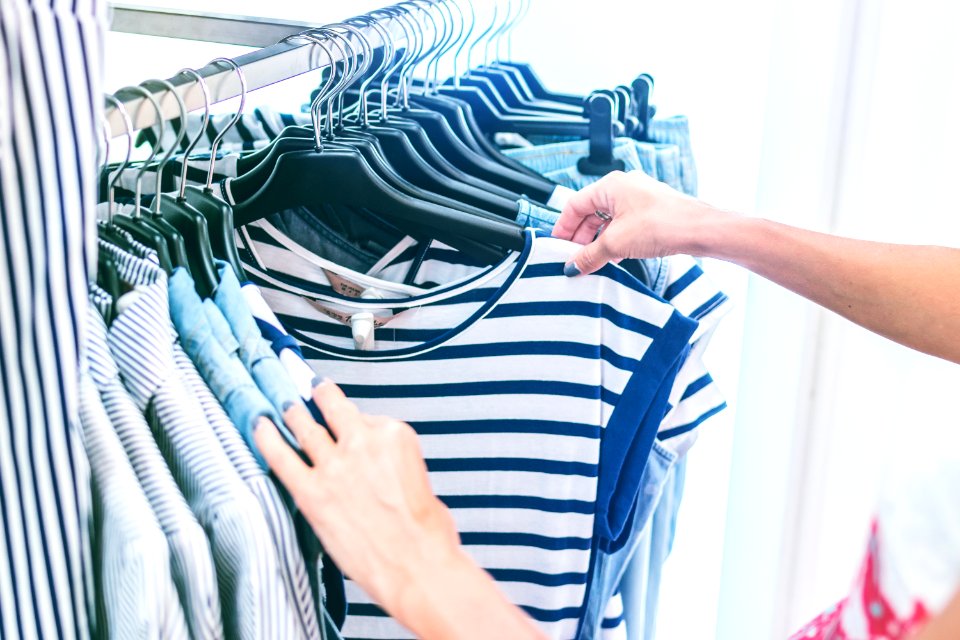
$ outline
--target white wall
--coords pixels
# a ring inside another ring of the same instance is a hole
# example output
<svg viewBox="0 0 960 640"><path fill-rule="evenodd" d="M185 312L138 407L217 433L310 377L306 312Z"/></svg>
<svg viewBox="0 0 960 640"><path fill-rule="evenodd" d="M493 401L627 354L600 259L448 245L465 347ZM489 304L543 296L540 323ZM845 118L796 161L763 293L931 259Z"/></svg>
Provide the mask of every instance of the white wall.
<svg viewBox="0 0 960 640"><path fill-rule="evenodd" d="M532 62L550 87L575 93L626 82L642 71L655 75L654 101L662 114L686 113L691 119L703 198L718 204L799 225L874 239L959 245L960 211L952 192L960 166L960 41L956 37L958 6L947 0L666 0L653 2L534 0L533 10L514 36L515 58ZM707 426L692 453L676 546L667 566L660 619L660 639L711 638L745 640L781 638L841 595L858 567L876 491L903 438L928 437L934 450L939 430L957 426L952 410L960 376L956 367L904 350L830 315L760 279L750 279L729 265L709 264L712 274L739 303L714 340L710 366L731 400L731 410ZM237 55L243 48L111 34L108 43L108 89L152 77L168 77L183 65L198 66L217 55ZM324 21L340 19L386 2L198 1L151 2L156 4ZM250 102L295 109L316 81L309 76L252 94Z"/></svg>

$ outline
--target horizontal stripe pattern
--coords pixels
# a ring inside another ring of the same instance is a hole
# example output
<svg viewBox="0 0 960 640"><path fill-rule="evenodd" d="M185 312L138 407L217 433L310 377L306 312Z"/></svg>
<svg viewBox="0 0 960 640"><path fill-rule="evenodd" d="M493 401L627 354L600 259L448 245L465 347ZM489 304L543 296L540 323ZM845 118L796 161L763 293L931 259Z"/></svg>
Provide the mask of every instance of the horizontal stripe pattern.
<svg viewBox="0 0 960 640"><path fill-rule="evenodd" d="M417 429L435 493L450 508L466 551L495 578L511 600L527 611L551 637L567 638L575 636L586 596L599 503L610 500L598 487L601 443L629 442L633 433L606 432L605 427L621 403L621 393L641 370L653 383L672 362L652 366L646 355L654 343L672 344L674 360L680 354L695 326L689 322L670 336L666 327L679 314L647 291L618 282L619 274L602 274L586 279L567 279L561 269L573 246L556 240L538 237L517 263L490 270L478 280L442 285L405 301L401 295L389 303L396 317L376 332L377 347L385 356L352 352L352 336L316 306L331 303L350 308L350 301L330 295L314 264L307 264L273 237L269 247L252 241L261 261L250 270L258 275L242 290L259 321L295 336L311 369L335 380L366 412L396 416ZM356 584L348 581L349 613L343 636L359 638L402 638L410 635L382 612ZM644 453L634 463L644 464Z"/></svg>

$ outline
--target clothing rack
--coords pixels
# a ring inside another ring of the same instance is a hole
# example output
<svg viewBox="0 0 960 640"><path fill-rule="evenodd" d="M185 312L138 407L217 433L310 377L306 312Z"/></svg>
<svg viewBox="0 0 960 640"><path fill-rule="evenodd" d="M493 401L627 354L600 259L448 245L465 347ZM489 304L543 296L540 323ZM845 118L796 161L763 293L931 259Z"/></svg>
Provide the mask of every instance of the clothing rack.
<svg viewBox="0 0 960 640"><path fill-rule="evenodd" d="M321 48L308 41L279 42L282 38L325 25L245 16L178 11L117 4L111 4L112 19L111 31L241 45L264 47L232 59L243 71L247 93L312 71L324 69L342 60L336 47L331 48L332 61ZM207 84L211 105L241 96L241 83L237 71L222 62L197 69ZM156 111L140 93L119 91L116 96L132 120L134 131L157 125ZM204 108L205 104L202 90L192 76L182 74L168 79L180 95L188 112ZM163 87L150 90L161 107L163 120L173 120L180 116L179 107ZM127 131L122 117L116 107L108 105L105 113L113 137L125 136ZM376 51L385 45L379 32L374 27L355 25ZM395 45L403 45L403 33L390 29L394 23L393 19L382 19L380 23L388 29Z"/></svg>

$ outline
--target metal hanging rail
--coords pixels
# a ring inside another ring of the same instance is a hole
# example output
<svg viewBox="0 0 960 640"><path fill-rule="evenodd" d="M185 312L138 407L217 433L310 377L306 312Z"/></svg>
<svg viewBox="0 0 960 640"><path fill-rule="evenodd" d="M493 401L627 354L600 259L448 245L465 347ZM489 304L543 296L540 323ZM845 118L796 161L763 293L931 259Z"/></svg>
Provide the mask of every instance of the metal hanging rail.
<svg viewBox="0 0 960 640"><path fill-rule="evenodd" d="M322 49L305 40L273 44L285 37L323 25L237 16L188 13L111 4L113 15L112 30L133 33L238 44L265 43L269 46L232 58L243 71L248 92L256 90L308 72L325 68L340 60L337 47L331 47L332 62ZM237 72L225 63L206 65L197 70L207 83L212 105L241 95L241 85ZM135 130L151 127L157 123L156 111L141 94L121 91L115 95L132 119ZM182 97L188 112L204 108L203 93L194 78L183 74L167 79ZM161 108L164 121L179 118L179 107L166 88L150 88ZM115 107L108 107L105 114L114 137L125 135L126 131L122 117ZM375 28L357 26L373 47L378 50L385 44ZM403 44L403 36L391 30L394 43ZM393 21L386 20L381 23L390 30Z"/></svg>
<svg viewBox="0 0 960 640"><path fill-rule="evenodd" d="M309 28L323 25L277 19L173 10L115 3L110 3L111 30L126 33L256 47L267 47L288 36Z"/></svg>

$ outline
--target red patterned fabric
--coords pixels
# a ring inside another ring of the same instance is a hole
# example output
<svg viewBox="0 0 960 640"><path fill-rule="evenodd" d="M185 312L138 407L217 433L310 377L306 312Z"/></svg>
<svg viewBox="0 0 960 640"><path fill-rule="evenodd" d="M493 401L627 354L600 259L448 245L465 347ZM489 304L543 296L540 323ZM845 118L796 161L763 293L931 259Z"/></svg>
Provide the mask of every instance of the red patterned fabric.
<svg viewBox="0 0 960 640"><path fill-rule="evenodd" d="M885 593L882 585L879 548L880 544L878 525L874 523L866 557L859 577L850 595L836 606L821 615L791 637L791 640L895 640L908 637L921 628L931 616L921 602L915 601L907 615L898 614Z"/></svg>

